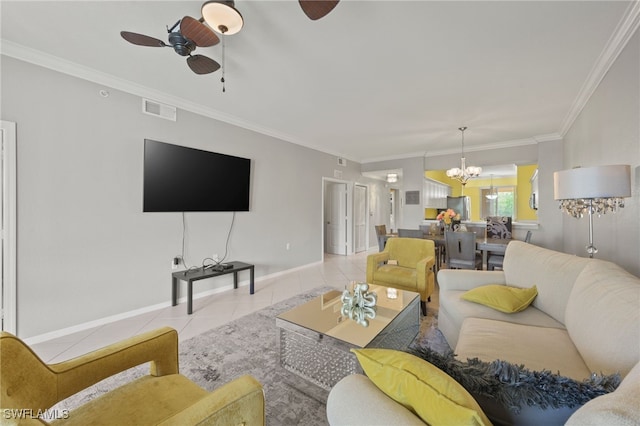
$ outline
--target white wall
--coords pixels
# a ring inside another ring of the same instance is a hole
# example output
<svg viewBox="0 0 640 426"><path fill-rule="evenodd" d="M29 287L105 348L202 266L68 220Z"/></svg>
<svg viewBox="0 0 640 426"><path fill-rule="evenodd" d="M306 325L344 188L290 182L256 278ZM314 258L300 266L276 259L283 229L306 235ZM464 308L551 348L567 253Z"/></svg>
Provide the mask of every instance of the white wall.
<svg viewBox="0 0 640 426"><path fill-rule="evenodd" d="M18 335L26 338L170 301L170 260L182 250L182 219L180 213L142 213L142 186L143 140L147 138L253 159L251 212L238 212L230 242L229 259L255 263L257 277L322 261L322 178L334 176L334 169L341 169L345 180L363 182L359 164L349 161L346 168L338 165L335 157L191 113L179 110L177 123L142 114L140 97L109 88L111 95L105 99L97 93L103 86L2 56L2 119L18 123ZM192 266L215 253L223 256L232 213L187 213L186 259ZM197 283L196 290L203 291L230 285L232 277ZM225 196L225 187L222 183L203 196Z"/></svg>
<svg viewBox="0 0 640 426"><path fill-rule="evenodd" d="M594 257L613 261L635 275L640 277L640 34L637 30L604 78L564 138L564 160L563 169L612 164L630 164L632 171L632 197L625 200L626 206L614 215L610 214L594 218L594 245L600 250ZM578 220L564 216L564 251L586 257L585 247L588 242L588 223L586 218Z"/></svg>

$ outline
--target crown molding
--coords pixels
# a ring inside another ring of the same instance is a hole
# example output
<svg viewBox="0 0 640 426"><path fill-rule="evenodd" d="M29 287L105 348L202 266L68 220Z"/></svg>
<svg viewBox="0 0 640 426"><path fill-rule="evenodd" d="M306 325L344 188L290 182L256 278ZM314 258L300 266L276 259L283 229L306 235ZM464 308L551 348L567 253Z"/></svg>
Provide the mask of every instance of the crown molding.
<svg viewBox="0 0 640 426"><path fill-rule="evenodd" d="M562 141L563 137L561 134L557 133L553 133L549 134L536 136L534 138L537 144L538 143L547 142L551 142Z"/></svg>
<svg viewBox="0 0 640 426"><path fill-rule="evenodd" d="M567 133L611 67L640 25L640 0L635 0L627 9L624 15L597 60L585 82L579 92L573 104L562 123L559 133L563 138Z"/></svg>
<svg viewBox="0 0 640 426"><path fill-rule="evenodd" d="M542 135L529 138L514 140L492 143L482 144L469 147L465 145L465 152L476 152L497 149L501 149L531 145L550 140L558 140L562 137L558 134L550 134L548 135ZM424 151L390 156L367 158L360 161L364 164L394 160L399 160L420 157L431 157L454 154L460 154L460 147L453 147L442 149Z"/></svg>
<svg viewBox="0 0 640 426"><path fill-rule="evenodd" d="M319 146L307 143L287 134L249 122L240 118L200 104L124 79L58 57L8 40L1 40L0 47L0 54L65 74L128 93L133 95L171 105L183 110L213 119L264 135L331 155L342 157L354 162L357 161L339 152L330 152Z"/></svg>

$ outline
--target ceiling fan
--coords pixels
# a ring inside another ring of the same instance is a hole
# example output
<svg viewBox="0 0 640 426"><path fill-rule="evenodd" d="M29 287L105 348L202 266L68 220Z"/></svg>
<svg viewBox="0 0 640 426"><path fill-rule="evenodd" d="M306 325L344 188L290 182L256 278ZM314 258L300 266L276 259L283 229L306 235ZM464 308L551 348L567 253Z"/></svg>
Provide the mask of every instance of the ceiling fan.
<svg viewBox="0 0 640 426"><path fill-rule="evenodd" d="M325 16L333 10L337 4L338 4L339 0L299 0L299 4L306 15L312 20L317 20Z"/></svg>
<svg viewBox="0 0 640 426"><path fill-rule="evenodd" d="M233 0L208 0L202 6L202 18L197 20L189 16L185 16L170 28L167 28L168 36L168 44L156 38L141 34L125 31L120 32L121 36L127 41L135 45L151 47L172 47L176 53L182 56L187 56L187 64L195 74L206 74L214 72L220 68L220 64L207 56L191 53L198 47L209 47L218 44L220 40L213 30L223 35L236 33L243 27L243 20L241 14L235 9ZM325 16L335 8L340 0L299 0L299 4L306 15L313 20L317 20ZM224 92L224 67L222 80ZM223 65L224 63L224 42L223 44ZM209 26L205 25L205 21Z"/></svg>
<svg viewBox="0 0 640 426"><path fill-rule="evenodd" d="M125 31L120 32L121 36L127 41L135 45L151 47L172 47L177 54L187 57L187 64L192 71L197 74L206 74L214 72L220 68L220 64L214 60L206 56L198 54L191 54L197 47L209 47L217 44L221 41L216 34L200 20L185 16L170 28L167 28L168 36L168 44L156 38L141 34Z"/></svg>

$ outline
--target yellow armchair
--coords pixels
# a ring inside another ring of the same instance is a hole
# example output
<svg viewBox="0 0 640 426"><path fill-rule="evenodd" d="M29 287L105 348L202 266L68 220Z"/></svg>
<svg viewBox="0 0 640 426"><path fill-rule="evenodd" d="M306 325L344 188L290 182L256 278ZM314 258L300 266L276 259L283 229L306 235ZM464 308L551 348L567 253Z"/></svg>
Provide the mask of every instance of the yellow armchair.
<svg viewBox="0 0 640 426"><path fill-rule="evenodd" d="M58 414L59 418L51 423L57 425L195 425L232 424L265 425L265 409L264 394L261 384L252 377L245 375L211 392L206 391L178 372L178 337L175 329L164 327L125 340L65 362L54 364L45 364L27 345L14 335L4 332L0 333L0 424L47 424L53 414ZM119 387L67 413L51 413L49 409L60 401L112 375L147 362L150 362L150 374Z"/></svg>
<svg viewBox="0 0 640 426"><path fill-rule="evenodd" d="M422 314L426 315L426 304L434 290L435 284L435 278L433 270L435 263L435 246L432 240L412 238L394 238L387 239L387 244L382 252L372 254L367 257L367 269L366 274L368 283L416 292L420 294Z"/></svg>

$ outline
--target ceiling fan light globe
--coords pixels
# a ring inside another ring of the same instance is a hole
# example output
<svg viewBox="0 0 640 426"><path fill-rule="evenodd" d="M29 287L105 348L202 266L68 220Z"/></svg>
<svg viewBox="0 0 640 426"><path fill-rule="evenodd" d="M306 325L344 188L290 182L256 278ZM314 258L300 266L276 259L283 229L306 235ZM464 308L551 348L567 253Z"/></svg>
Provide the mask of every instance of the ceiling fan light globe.
<svg viewBox="0 0 640 426"><path fill-rule="evenodd" d="M234 1L221 1L212 0L204 3L201 10L202 16L205 22L215 31L221 34L227 35L231 35L235 34L241 30L243 26L243 17L234 6Z"/></svg>

